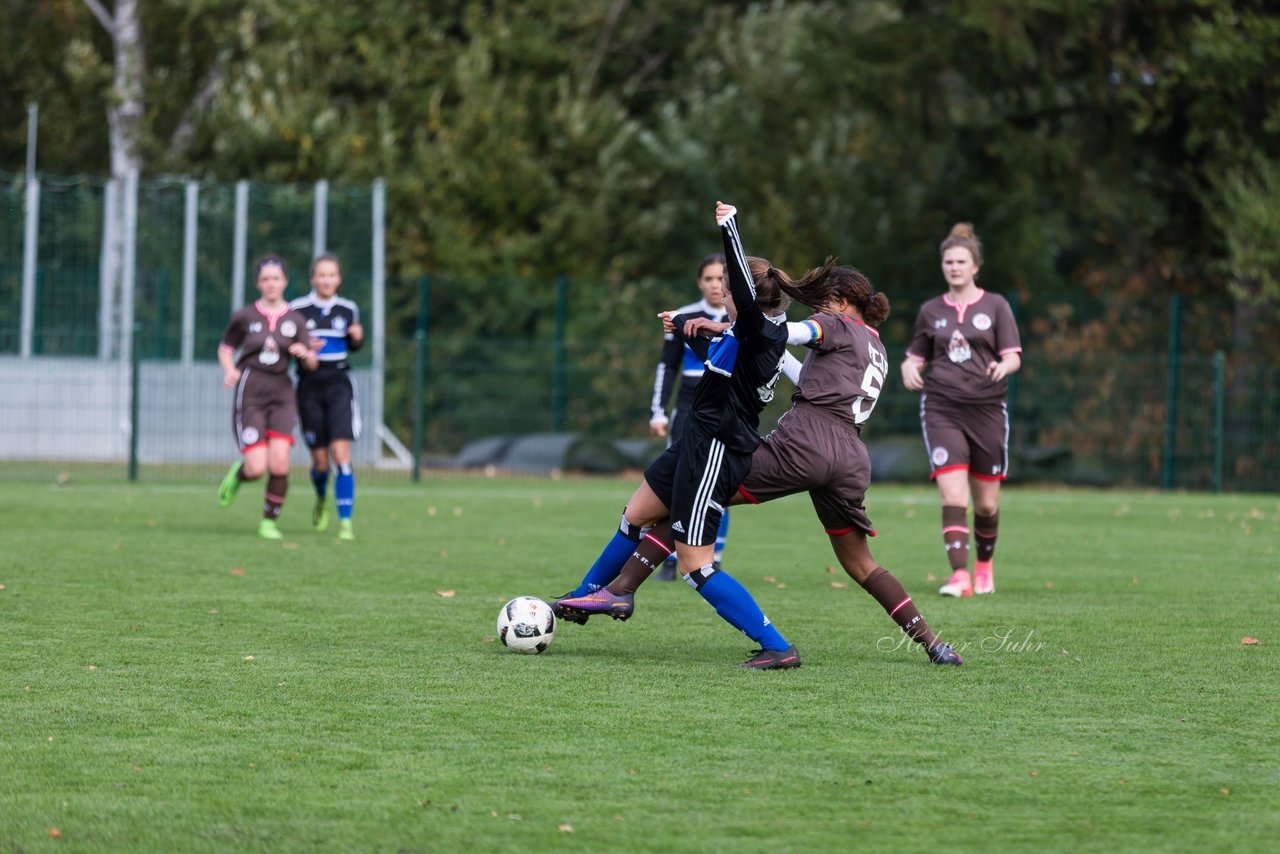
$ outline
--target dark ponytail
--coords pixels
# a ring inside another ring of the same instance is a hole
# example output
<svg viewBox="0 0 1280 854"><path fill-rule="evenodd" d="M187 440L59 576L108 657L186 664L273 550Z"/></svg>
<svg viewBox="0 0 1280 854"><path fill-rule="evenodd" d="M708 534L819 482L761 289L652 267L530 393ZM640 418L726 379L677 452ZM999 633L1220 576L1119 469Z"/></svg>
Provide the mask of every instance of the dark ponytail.
<svg viewBox="0 0 1280 854"><path fill-rule="evenodd" d="M816 310L823 310L837 300L843 299L858 309L866 323L875 326L887 319L890 309L888 298L883 292L873 292L871 284L864 274L851 266L836 266L836 259L829 256L823 266L809 271L801 280L787 283L784 288L792 297Z"/></svg>

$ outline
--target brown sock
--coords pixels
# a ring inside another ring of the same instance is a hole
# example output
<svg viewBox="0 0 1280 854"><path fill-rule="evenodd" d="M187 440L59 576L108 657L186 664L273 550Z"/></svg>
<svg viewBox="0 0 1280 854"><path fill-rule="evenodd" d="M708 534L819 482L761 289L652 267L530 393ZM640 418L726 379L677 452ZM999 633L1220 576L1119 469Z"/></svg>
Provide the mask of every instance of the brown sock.
<svg viewBox="0 0 1280 854"><path fill-rule="evenodd" d="M264 513L264 518L273 520L277 519L280 515L287 491L288 481L288 475L269 474L265 492Z"/></svg>
<svg viewBox="0 0 1280 854"><path fill-rule="evenodd" d="M911 639L923 645L928 649L935 645L938 640L897 578L882 567L877 567L861 585L877 600L891 617Z"/></svg>
<svg viewBox="0 0 1280 854"><path fill-rule="evenodd" d="M669 518L658 523L651 529L642 535L635 551L614 582L608 585L609 591L615 595L634 594L637 589L672 552L674 547L671 537L671 522Z"/></svg>
<svg viewBox="0 0 1280 854"><path fill-rule="evenodd" d="M970 530L966 521L967 507L944 505L942 509L942 533L947 554L952 570L967 570L969 562L969 544Z"/></svg>
<svg viewBox="0 0 1280 854"><path fill-rule="evenodd" d="M975 510L974 521L974 533L976 549L976 560L989 563L993 558L998 533L999 517L999 511L997 510L989 516L978 514Z"/></svg>

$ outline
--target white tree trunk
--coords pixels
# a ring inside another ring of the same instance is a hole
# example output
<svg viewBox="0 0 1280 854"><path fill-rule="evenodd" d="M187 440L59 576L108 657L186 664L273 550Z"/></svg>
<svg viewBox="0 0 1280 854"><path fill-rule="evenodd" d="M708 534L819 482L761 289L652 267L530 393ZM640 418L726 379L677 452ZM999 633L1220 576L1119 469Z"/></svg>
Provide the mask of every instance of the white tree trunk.
<svg viewBox="0 0 1280 854"><path fill-rule="evenodd" d="M140 171L139 138L144 110L144 45L139 13L139 0L116 0L113 20L114 64L114 90L111 105L108 110L112 176L123 180L131 171Z"/></svg>

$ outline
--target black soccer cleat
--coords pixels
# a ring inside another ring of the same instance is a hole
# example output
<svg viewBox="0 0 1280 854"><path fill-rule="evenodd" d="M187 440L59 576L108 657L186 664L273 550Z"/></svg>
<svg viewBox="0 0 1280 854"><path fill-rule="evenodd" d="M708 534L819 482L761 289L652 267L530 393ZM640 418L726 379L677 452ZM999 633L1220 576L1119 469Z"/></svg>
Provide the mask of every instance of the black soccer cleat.
<svg viewBox="0 0 1280 854"><path fill-rule="evenodd" d="M562 600L571 598L572 591L561 596L550 599L550 604L554 614L559 619L581 625L585 625L590 616L590 612L563 605Z"/></svg>
<svg viewBox="0 0 1280 854"><path fill-rule="evenodd" d="M942 665L950 665L959 666L963 664L963 659L950 645L940 642L927 649L927 653L930 660L933 664Z"/></svg>
<svg viewBox="0 0 1280 854"><path fill-rule="evenodd" d="M781 651L762 649L754 651L753 657L738 666L760 670L797 668L801 665L800 658L795 646L791 645L787 650Z"/></svg>

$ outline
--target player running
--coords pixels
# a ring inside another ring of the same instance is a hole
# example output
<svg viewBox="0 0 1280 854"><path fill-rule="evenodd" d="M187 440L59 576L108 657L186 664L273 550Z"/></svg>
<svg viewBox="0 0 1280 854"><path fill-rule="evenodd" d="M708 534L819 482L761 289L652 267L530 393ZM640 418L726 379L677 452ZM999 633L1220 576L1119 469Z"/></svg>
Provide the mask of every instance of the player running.
<svg viewBox="0 0 1280 854"><path fill-rule="evenodd" d="M327 252L313 260L310 272L312 292L291 302L291 308L303 315L312 338L320 344L317 370L299 372L296 395L303 435L312 455L311 479L317 496L312 516L314 530L325 531L329 521L326 496L331 458L337 469L334 490L339 519L339 540L354 540L353 519L355 480L351 459L351 444L360 435L361 421L355 386L349 372L349 354L359 350L365 341L357 304L336 294L342 282L338 257Z"/></svg>
<svg viewBox="0 0 1280 854"><path fill-rule="evenodd" d="M783 366L796 385L792 407L754 453L750 469L732 503L762 503L807 490L838 559L847 574L864 588L912 640L922 645L933 664L960 665L963 659L947 644L938 639L896 577L875 562L866 539L876 533L863 505L871 473L869 455L859 435L878 401L888 369L888 356L873 326L888 317L889 302L883 293L873 293L870 283L857 269L829 265L784 288L790 296L815 308L817 313L801 323L787 323L788 343L805 345L809 351L802 366L788 354ZM581 623L592 613L605 613L624 620L634 611L634 593L652 571L653 564L669 547L657 527L639 544L615 580L591 594L559 600L556 605L566 619Z"/></svg>
<svg viewBox="0 0 1280 854"><path fill-rule="evenodd" d="M650 432L655 436L668 438L668 446L678 440L688 420L696 386L705 371L703 360L685 343L682 335L674 331L665 333L661 357L656 369L651 405ZM705 318L718 323L726 322L727 310L724 303L725 257L719 254L705 256L699 266L697 282L703 299L675 310L676 314L691 318ZM713 564L716 568L720 567L729 527L729 512L722 512L717 536ZM674 553L664 563L657 576L659 580L672 580L676 577ZM680 389L669 418L666 409L678 377Z"/></svg>
<svg viewBox="0 0 1280 854"><path fill-rule="evenodd" d="M219 486L219 503L225 508L233 502L241 483L269 475L265 490L264 517L259 524L259 537L276 540L283 538L277 523L287 492L290 451L294 442L292 433L296 416L296 404L288 370L291 356L309 370L315 369L318 360L310 348L305 319L282 298L288 283L282 259L270 254L256 263L255 279L262 298L234 312L218 346L218 360L224 371L224 387L234 389L233 428L242 459L233 464Z"/></svg>
<svg viewBox="0 0 1280 854"><path fill-rule="evenodd" d="M925 303L917 315L913 339L901 367L903 383L909 390L922 391L920 402L922 429L932 477L938 486L942 507L942 534L952 574L939 591L944 596L964 597L994 592L993 560L998 530L1000 483L1008 474L1009 419L1007 405L1008 377L1021 367L1021 345L1017 325L1006 299L977 287L976 280L982 261L982 246L969 223L959 223L941 244L942 268L949 292ZM972 497L974 508L973 532L977 546L974 577L970 580L968 506Z"/></svg>
<svg viewBox="0 0 1280 854"><path fill-rule="evenodd" d="M738 234L735 208L717 202L716 214L728 260L730 326L712 339L697 333L707 319L689 319L666 311L661 314L666 330L689 335L685 339L707 367L695 390L687 428L678 439L645 470L644 479L627 504L619 527L579 587L562 599L589 593L612 579L643 538L661 542L665 536L673 538L681 575L725 620L762 646L743 666L759 669L784 669L800 666L800 655L765 616L749 592L736 579L713 565L715 537L721 512L750 466L751 454L760 441L757 431L761 409L771 400L785 346L786 274L763 259L746 257Z"/></svg>

